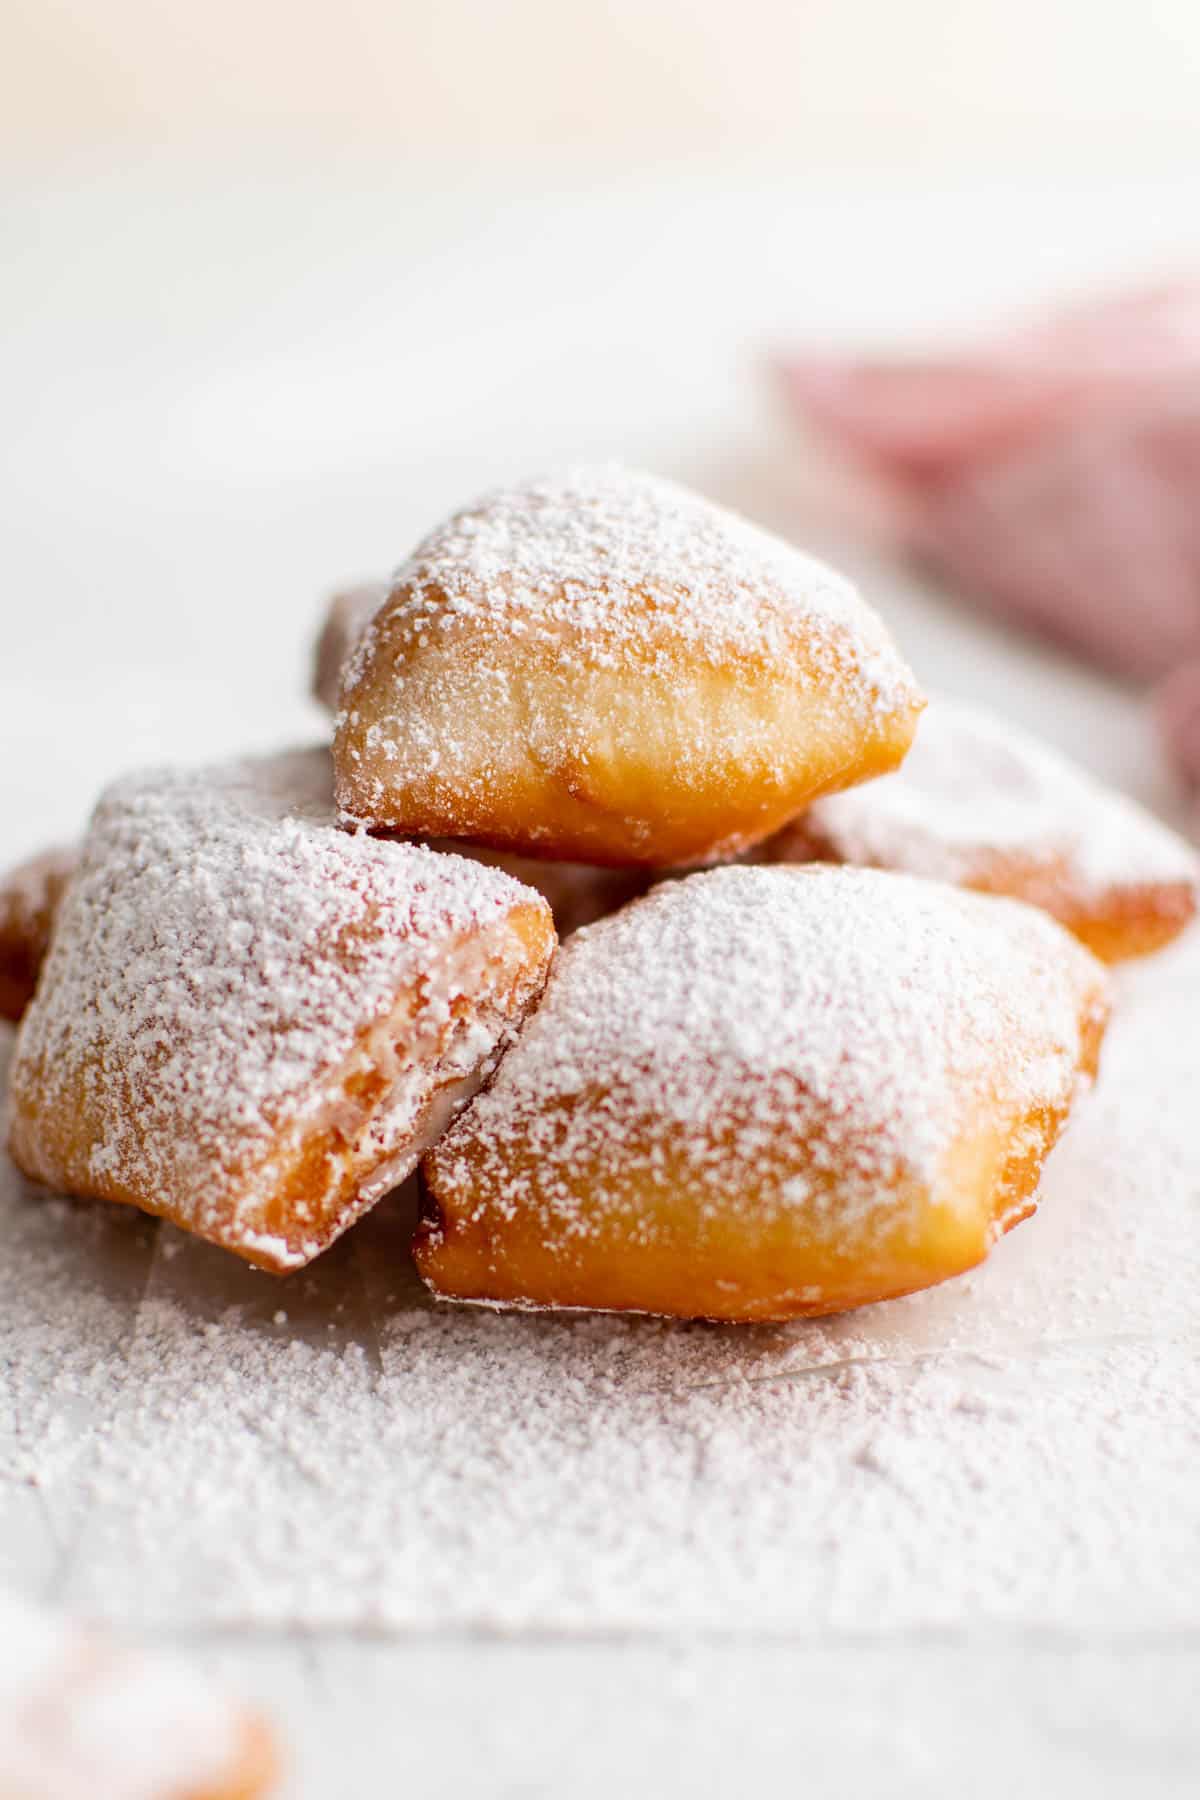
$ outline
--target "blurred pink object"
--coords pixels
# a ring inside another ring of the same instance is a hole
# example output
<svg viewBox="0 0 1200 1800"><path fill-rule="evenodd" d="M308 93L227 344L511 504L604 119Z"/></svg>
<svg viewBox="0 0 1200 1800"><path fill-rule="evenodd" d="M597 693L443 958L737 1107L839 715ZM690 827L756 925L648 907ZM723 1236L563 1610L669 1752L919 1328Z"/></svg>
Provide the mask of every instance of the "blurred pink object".
<svg viewBox="0 0 1200 1800"><path fill-rule="evenodd" d="M1166 741L1178 768L1193 786L1200 787L1200 660L1178 668L1162 685L1156 697L1158 716Z"/></svg>
<svg viewBox="0 0 1200 1800"><path fill-rule="evenodd" d="M1008 617L1129 678L1154 682L1195 658L1196 666L1159 708L1170 747L1185 774L1200 782L1200 281L1182 281L1074 308L969 352L919 362L808 355L783 360L780 371L793 404L811 426L846 452L864 476L863 518L886 519L899 546ZM1186 727L1184 691L1198 696Z"/></svg>

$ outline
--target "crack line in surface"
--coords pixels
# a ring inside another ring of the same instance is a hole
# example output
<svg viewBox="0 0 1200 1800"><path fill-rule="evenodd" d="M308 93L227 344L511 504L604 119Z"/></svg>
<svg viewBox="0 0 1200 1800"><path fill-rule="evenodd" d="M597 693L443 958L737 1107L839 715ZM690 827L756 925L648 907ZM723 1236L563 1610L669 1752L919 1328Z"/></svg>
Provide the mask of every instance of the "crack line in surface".
<svg viewBox="0 0 1200 1800"><path fill-rule="evenodd" d="M657 1389L639 1389L634 1398L702 1392L753 1385L770 1385L829 1377L847 1369L859 1367L905 1369L940 1361L978 1362L987 1366L1081 1350L1132 1347L1162 1347L1200 1344L1200 1334L1187 1332L1163 1335L1136 1333L1034 1341L1008 1350L980 1346L923 1351L907 1356L889 1354L852 1356L816 1364L789 1368L764 1375L745 1375Z"/></svg>
<svg viewBox="0 0 1200 1800"><path fill-rule="evenodd" d="M728 1630L716 1627L596 1626L512 1626L481 1624L450 1627L429 1626L343 1625L323 1629L312 1625L280 1626L228 1623L193 1626L181 1634L162 1627L139 1633L142 1642L293 1649L301 1638L314 1648L340 1644L376 1645L380 1648L496 1646L516 1649L545 1647L629 1649L636 1646L723 1650L772 1649L819 1652L873 1650L889 1652L901 1647L919 1650L1009 1651L1018 1647L1074 1654L1083 1649L1132 1654L1154 1649L1200 1654L1200 1623L1139 1629L1122 1632L1043 1624L983 1628L964 1625L899 1627L875 1632L845 1628L807 1634L784 1629Z"/></svg>

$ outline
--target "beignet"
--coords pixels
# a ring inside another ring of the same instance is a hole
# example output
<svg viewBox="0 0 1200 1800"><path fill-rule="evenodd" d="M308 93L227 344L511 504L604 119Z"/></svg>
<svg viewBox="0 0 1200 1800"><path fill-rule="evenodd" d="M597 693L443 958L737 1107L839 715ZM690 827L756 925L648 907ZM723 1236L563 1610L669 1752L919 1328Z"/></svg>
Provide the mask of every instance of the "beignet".
<svg viewBox="0 0 1200 1800"><path fill-rule="evenodd" d="M40 967L47 951L59 902L78 855L74 849L56 848L31 858L0 880L0 1018L18 1022L35 992Z"/></svg>
<svg viewBox="0 0 1200 1800"><path fill-rule="evenodd" d="M1032 1211L1041 1164L1064 1124L1079 1083L1094 1073L1107 1012L1103 968L1050 918L1023 905L868 869L733 867L665 883L614 916L578 933L559 952L541 1005L485 1089L422 1164L427 1199L414 1250L421 1275L438 1296L530 1307L566 1306L733 1320L824 1314L926 1287L978 1264L996 1237Z"/></svg>
<svg viewBox="0 0 1200 1800"><path fill-rule="evenodd" d="M0 1595L0 1795L5 1800L252 1800L274 1788L277 1760L270 1734L260 1720L214 1691L200 1674L172 1656L120 1649L99 1634L6 1595Z"/></svg>
<svg viewBox="0 0 1200 1800"><path fill-rule="evenodd" d="M636 870L610 869L591 865L524 857L457 839L433 839L433 846L445 852L473 857L502 869L543 894L550 904L560 939L584 924L593 922L645 891L650 877ZM387 583L372 583L345 590L333 596L315 649L313 695L332 711L336 711L341 673L366 626L388 592Z"/></svg>
<svg viewBox="0 0 1200 1800"><path fill-rule="evenodd" d="M343 671L367 624L388 593L388 582L375 581L361 583L335 593L330 600L313 653L311 692L314 698L331 712L337 711Z"/></svg>
<svg viewBox="0 0 1200 1800"><path fill-rule="evenodd" d="M542 987L556 938L543 897L479 862L344 833L333 822L327 752L285 753L202 771L150 773L120 782L101 799L62 907L36 997L20 1028L11 1075L11 1150L24 1172L67 1193L135 1204L277 1273L306 1264L402 1178L482 1076Z"/></svg>
<svg viewBox="0 0 1200 1800"><path fill-rule="evenodd" d="M470 839L519 853L596 864L661 867L731 856L777 829L817 795L890 770L905 756L923 701L879 619L843 578L751 524L672 483L614 467L578 469L491 494L432 533L399 571L345 670L334 750L338 804L346 821L375 829Z"/></svg>
<svg viewBox="0 0 1200 1800"><path fill-rule="evenodd" d="M868 786L821 800L761 850L767 860L806 862L816 859L873 866L941 879L961 886L1021 899L1052 914L1107 962L1156 951L1183 930L1196 911L1200 863L1189 845L1124 795L1108 788L1047 745L984 710L937 698L922 718L915 743L902 769Z"/></svg>

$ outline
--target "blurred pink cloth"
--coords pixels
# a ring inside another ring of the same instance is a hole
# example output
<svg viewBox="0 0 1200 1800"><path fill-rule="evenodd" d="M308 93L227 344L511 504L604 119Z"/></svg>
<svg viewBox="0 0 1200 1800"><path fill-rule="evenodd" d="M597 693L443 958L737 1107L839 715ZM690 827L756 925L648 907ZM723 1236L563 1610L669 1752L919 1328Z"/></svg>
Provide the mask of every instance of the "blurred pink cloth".
<svg viewBox="0 0 1200 1800"><path fill-rule="evenodd" d="M919 362L802 354L782 361L781 372L792 403L814 429L845 451L866 478L863 516L886 517L899 546L1006 616L1130 679L1165 682L1158 710L1170 750L1184 775L1200 784L1200 279L1164 285L1074 308L967 352Z"/></svg>

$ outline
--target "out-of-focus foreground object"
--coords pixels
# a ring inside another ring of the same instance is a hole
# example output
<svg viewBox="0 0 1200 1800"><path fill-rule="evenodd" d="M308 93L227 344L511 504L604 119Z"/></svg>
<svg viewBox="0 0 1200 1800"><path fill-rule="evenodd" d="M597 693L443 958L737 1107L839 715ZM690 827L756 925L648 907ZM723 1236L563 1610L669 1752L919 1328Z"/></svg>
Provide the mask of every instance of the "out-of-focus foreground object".
<svg viewBox="0 0 1200 1800"><path fill-rule="evenodd" d="M269 1731L260 1720L210 1687L197 1672L173 1657L124 1650L82 1626L0 1593L0 1800L250 1800L274 1790L277 1760Z"/></svg>

